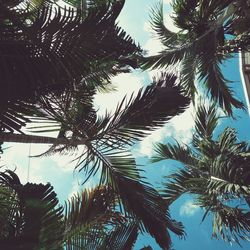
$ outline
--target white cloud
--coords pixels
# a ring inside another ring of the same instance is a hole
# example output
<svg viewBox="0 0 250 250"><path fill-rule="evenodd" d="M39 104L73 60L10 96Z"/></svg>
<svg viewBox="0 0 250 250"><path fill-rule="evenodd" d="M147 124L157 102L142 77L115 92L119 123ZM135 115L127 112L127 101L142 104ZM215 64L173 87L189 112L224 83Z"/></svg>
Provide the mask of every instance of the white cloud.
<svg viewBox="0 0 250 250"><path fill-rule="evenodd" d="M164 0L163 2L166 4L171 4L172 2L172 0Z"/></svg>
<svg viewBox="0 0 250 250"><path fill-rule="evenodd" d="M68 200L69 199L78 194L80 190L80 187L82 187L81 185L81 181L83 180L75 179L72 183L72 187L71 191L68 196Z"/></svg>
<svg viewBox="0 0 250 250"><path fill-rule="evenodd" d="M162 141L166 136L171 136L171 132L166 130L166 127L163 127L159 129L155 131L154 131L148 136L140 143L139 153L142 155L144 155L151 156L153 153L153 145L154 143Z"/></svg>
<svg viewBox="0 0 250 250"><path fill-rule="evenodd" d="M99 171L95 174L97 175L91 176L83 185L84 179L82 177L78 178L78 176L75 176L75 178L73 182L72 183L72 187L71 191L68 196L68 200L69 199L73 196L81 192L85 189L92 189L96 187L98 185L101 174L101 171Z"/></svg>
<svg viewBox="0 0 250 250"><path fill-rule="evenodd" d="M49 145L37 144L31 144L19 143L4 144L3 148L10 146L10 148L5 150L3 155L1 155L1 160L0 165L4 165L6 169L15 170L16 168L16 173L19 177L22 183L26 183L28 178L28 182L37 183L47 183L48 180L44 174L45 171L44 168L48 168L48 174L49 172L49 168L55 168L59 174L63 172L68 172L72 173L74 169L75 163L70 163L71 160L75 159L80 152L71 156L67 155L61 155L57 154L49 157L29 157L29 155L33 156L44 152L48 149ZM28 172L28 166L30 166L29 171L29 175Z"/></svg>
<svg viewBox="0 0 250 250"><path fill-rule="evenodd" d="M113 85L117 88L117 91L110 93L98 93L95 97L94 102L97 109L100 114L104 114L106 110L110 111L114 111L118 103L120 103L122 99L123 99L125 95L129 98L130 96L133 92L137 93L139 89L143 86L143 77L139 77L135 76L135 75L122 73L117 76L113 77L112 81Z"/></svg>
<svg viewBox="0 0 250 250"><path fill-rule="evenodd" d="M164 23L167 28L171 31L174 32L178 32L179 30L179 28L174 25L174 22L171 16L174 14L171 12L167 12L169 13L165 13L164 16Z"/></svg>
<svg viewBox="0 0 250 250"><path fill-rule="evenodd" d="M189 200L185 202L180 208L180 216L190 217L192 216L200 210L199 206L195 205L192 200Z"/></svg>
<svg viewBox="0 0 250 250"><path fill-rule="evenodd" d="M149 33L153 32L153 30L149 21L146 21L145 23L144 21L143 30Z"/></svg>
<svg viewBox="0 0 250 250"><path fill-rule="evenodd" d="M150 38L145 44L143 47L143 49L147 51L147 56L150 56L155 55L162 51L164 48L162 44L160 43L159 39L155 38Z"/></svg>
<svg viewBox="0 0 250 250"><path fill-rule="evenodd" d="M39 175L39 169L43 164L43 159L39 158L30 158L28 157L30 150L30 145L28 144L15 143L11 144L7 143L9 144L4 144L4 147L8 147L11 146L10 148L5 150L3 155L1 155L1 163L6 166L6 168L13 170L16 168L16 172L23 183L27 182L28 170L28 165L30 160L30 164L30 165L35 166L30 169L30 175L31 179L29 179L30 181L35 182L42 182L43 178ZM38 151L39 145L32 145L31 148L32 151L37 153L42 151ZM45 149L43 144L39 146L44 149Z"/></svg>
<svg viewBox="0 0 250 250"><path fill-rule="evenodd" d="M185 112L178 116L176 116L172 119L163 127L153 132L143 140L140 144L138 153L141 155L145 155L149 157L152 156L153 152L153 144L158 142L162 142L165 138L170 137L172 137L178 141L187 144L191 141L192 137L192 132L194 125L193 112L194 114L194 107L191 105Z"/></svg>

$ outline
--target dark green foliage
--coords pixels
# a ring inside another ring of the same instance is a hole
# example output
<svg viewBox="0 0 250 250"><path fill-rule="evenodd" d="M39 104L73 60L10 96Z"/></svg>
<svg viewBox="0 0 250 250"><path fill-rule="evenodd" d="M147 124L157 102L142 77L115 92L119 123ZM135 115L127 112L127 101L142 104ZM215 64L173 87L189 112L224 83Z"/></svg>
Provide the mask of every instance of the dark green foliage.
<svg viewBox="0 0 250 250"><path fill-rule="evenodd" d="M7 212L5 209L5 216L3 223L3 231L1 230L0 248L4 249L43 249L41 248L50 249L62 249L60 246L62 241L63 223L62 207L58 206L58 201L51 185L34 184L28 183L24 185L21 184L17 176L12 171L8 171L5 173L1 173L0 179L1 191L6 191L9 196L2 200L7 202L5 205L1 204L1 211L8 207Z"/></svg>
<svg viewBox="0 0 250 250"><path fill-rule="evenodd" d="M197 90L195 84L196 76L198 76L198 81L204 85L211 98L223 108L227 114L232 115L233 107L238 108L244 108L243 103L235 98L232 91L228 85L229 82L223 75L220 68L222 63L228 58L230 53L238 52L245 48L249 45L249 29L242 30L241 33L235 30L235 22L243 20L248 20L248 16L242 14L241 3L233 5L233 0L223 1L174 0L173 5L173 18L175 25L179 28L179 32L172 32L165 26L163 18L163 5L159 4L151 11L151 26L166 49L156 55L147 57L141 59L141 65L144 69L153 68L166 68L170 66L176 66L175 63L180 63L181 83L187 95L194 101ZM227 34L234 34L233 38L230 41ZM229 46L234 47L232 50Z"/></svg>
<svg viewBox="0 0 250 250"><path fill-rule="evenodd" d="M123 6L124 2L120 1L107 1L97 5L90 5L85 14L81 9L55 7L51 1L43 1L39 4L24 2L19 6L14 8L19 2L7 2L1 5L0 10L2 18L0 42L1 60L0 64L1 72L1 88L5 90L0 93L1 122L6 122L5 112L10 108L14 108L9 103L14 103L23 101L31 103L39 103L39 98L52 92L57 95L66 89L69 91L82 86L83 82L92 88L98 86L102 88L110 82L110 76L115 75L120 72L129 71L123 67L128 65L122 58L138 53L140 53L140 49L126 33L114 23ZM11 122L2 127L9 130L17 129ZM17 107L11 112L17 116L21 113Z"/></svg>
<svg viewBox="0 0 250 250"><path fill-rule="evenodd" d="M184 96L181 89L176 83L176 77L168 75L162 74L160 78L156 80L144 90L140 90L138 94L128 100L123 99L113 114L107 114L103 117L95 116L95 112L91 107L91 98L88 103L89 111L83 112L84 116L78 116L80 108L84 108L88 104L78 105L81 101L73 95L67 96L62 96L64 101L59 101L58 109L53 109L51 105L51 98L49 103L44 102L43 110L50 119L60 122L62 124L59 136L66 132L72 131L71 139L75 140L76 145L64 145L62 146L54 145L44 154L47 155L57 152L66 153L77 147L77 140L85 140L85 149L82 155L77 159L77 167L79 171L83 170L87 175L86 181L100 170L100 184L105 185L110 185L116 194L120 204L130 216L134 217L153 236L162 247L167 249L170 244L170 240L167 230L167 228L173 231L179 235L183 234L182 226L171 220L167 212L167 206L156 191L147 184L143 182L140 176L140 170L137 169L135 161L127 151L129 146L146 136L149 132L165 124L165 122L175 115L183 112L189 103L189 99ZM154 221L159 225L156 228ZM79 120L75 119L77 116Z"/></svg>
<svg viewBox="0 0 250 250"><path fill-rule="evenodd" d="M132 219L126 218L114 209L116 201L112 189L107 186L100 186L90 191L86 190L70 199L67 203L63 215L63 208L58 205L58 201L51 185L35 184L28 183L22 186L17 175L11 171L1 172L0 183L0 245L1 249L5 249L16 250L21 249L25 250L42 249L90 249L131 249L137 239L138 231L138 223Z"/></svg>

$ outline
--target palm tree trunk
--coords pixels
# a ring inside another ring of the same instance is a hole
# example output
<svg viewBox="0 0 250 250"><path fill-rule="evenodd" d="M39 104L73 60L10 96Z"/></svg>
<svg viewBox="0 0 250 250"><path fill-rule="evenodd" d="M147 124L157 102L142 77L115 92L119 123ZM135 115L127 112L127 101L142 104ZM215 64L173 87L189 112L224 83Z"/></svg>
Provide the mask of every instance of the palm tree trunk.
<svg viewBox="0 0 250 250"><path fill-rule="evenodd" d="M0 133L0 141L5 142L25 143L47 144L62 145L60 144L67 145L82 145L86 143L86 140L82 139L83 140L78 140L62 138L58 138L42 136L30 135L20 134L4 133Z"/></svg>

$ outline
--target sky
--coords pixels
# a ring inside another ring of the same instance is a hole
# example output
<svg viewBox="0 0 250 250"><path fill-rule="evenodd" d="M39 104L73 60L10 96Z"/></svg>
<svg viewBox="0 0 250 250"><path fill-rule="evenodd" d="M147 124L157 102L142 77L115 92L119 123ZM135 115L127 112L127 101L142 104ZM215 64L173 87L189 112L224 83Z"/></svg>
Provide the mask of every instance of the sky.
<svg viewBox="0 0 250 250"><path fill-rule="evenodd" d="M77 155L63 156L56 155L48 158L30 158L27 156L37 154L43 152L48 147L44 145L4 144L7 146L11 146L11 148L7 149L2 157L0 165L7 164L10 169L15 169L23 183L29 182L44 183L49 182L53 185L61 203L66 199L79 190L82 180L82 176L74 170L74 164L69 162ZM157 187L160 187L164 177L180 166L179 163L172 161L163 161L159 163L150 164L150 159L153 152L153 144L160 141L162 142L174 138L187 144L191 139L194 123L193 119L194 113L194 109L192 106L181 115L172 119L166 126L154 132L140 143L136 144L132 151L138 164L144 165L145 174L149 181ZM211 233L212 227L209 218L201 224L201 221L204 211L194 204L193 197L185 195L173 204L170 208L171 216L175 219L183 222L186 229L187 236L185 240L181 240L172 235L173 245L176 250L212 250L237 250L239 249L248 250L250 245L247 243L243 243L243 249L236 245L232 246L220 240L211 239ZM149 17L150 9L154 7L158 2L157 0L127 0L119 18L119 25L141 45L143 49L148 50L149 54L154 54L161 50L161 45L153 35L149 23ZM101 114L107 109L114 109L117 102L122 99L125 94L128 95L151 82L152 76L156 74L156 71L144 72L137 70L131 74L124 74L114 77L113 82L117 88L117 92L110 94L98 94L95 99L95 104ZM238 132L238 139L248 141L250 140L249 129L250 121L248 113L241 110L235 110L235 120L226 118L221 118L220 125L216 131L218 133L228 126L236 128ZM235 57L223 65L223 71L227 78L233 81L232 88L239 99L244 100L244 95L239 70L239 58ZM148 235L144 235L139 237L135 247L136 250L144 246L151 245L154 250L160 249L152 238ZM176 29L170 19L171 11L170 0L164 0L164 9L166 25L174 32ZM85 185L85 187L92 187L96 184L95 179L90 179ZM30 170L28 173L28 165L30 165Z"/></svg>

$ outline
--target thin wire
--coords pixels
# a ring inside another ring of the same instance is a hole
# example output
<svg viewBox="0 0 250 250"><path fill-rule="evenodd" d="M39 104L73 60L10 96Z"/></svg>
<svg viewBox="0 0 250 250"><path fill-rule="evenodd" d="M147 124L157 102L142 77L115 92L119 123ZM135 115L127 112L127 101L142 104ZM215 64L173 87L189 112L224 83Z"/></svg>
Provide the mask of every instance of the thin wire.
<svg viewBox="0 0 250 250"><path fill-rule="evenodd" d="M31 154L31 142L29 146L28 160L28 164L27 177L27 184L29 182L30 172L30 164L31 156L30 158Z"/></svg>

